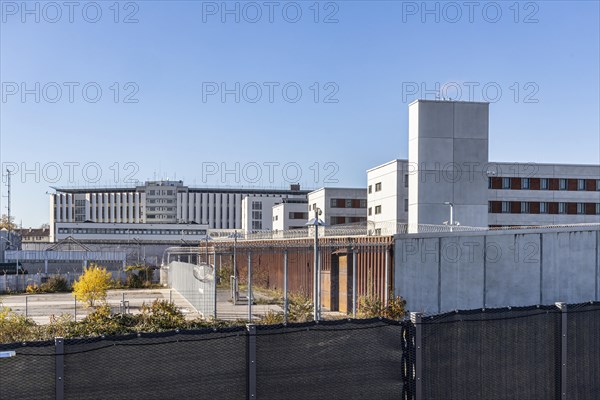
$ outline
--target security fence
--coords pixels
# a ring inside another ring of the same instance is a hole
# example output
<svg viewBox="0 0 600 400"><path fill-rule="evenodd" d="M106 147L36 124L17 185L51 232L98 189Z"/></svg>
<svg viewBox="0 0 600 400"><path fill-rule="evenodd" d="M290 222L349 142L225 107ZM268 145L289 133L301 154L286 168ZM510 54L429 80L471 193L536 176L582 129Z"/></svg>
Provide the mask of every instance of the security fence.
<svg viewBox="0 0 600 400"><path fill-rule="evenodd" d="M222 399L466 399L596 399L600 397L600 302L583 304L463 311L431 316L412 313L411 320L397 321L382 319L326 321L283 325L263 325L80 339L57 339L51 342L0 344L0 399L163 399L167 398Z"/></svg>

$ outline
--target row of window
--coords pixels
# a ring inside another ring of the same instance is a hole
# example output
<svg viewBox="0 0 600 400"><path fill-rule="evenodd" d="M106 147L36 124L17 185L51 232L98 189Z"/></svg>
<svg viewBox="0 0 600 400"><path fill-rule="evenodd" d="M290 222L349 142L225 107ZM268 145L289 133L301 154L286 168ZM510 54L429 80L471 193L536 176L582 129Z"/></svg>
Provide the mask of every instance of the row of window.
<svg viewBox="0 0 600 400"><path fill-rule="evenodd" d="M382 190L382 183L380 182L376 183L375 184L375 192L378 192ZM368 192L370 195L373 191L373 185L369 185L368 188Z"/></svg>
<svg viewBox="0 0 600 400"><path fill-rule="evenodd" d="M600 203L580 203L558 202L531 202L491 201L489 204L489 212L492 213L542 214L571 214L594 215L600 215Z"/></svg>
<svg viewBox="0 0 600 400"><path fill-rule="evenodd" d="M489 180L489 189L531 190L551 190L574 191L600 191L600 179L577 179L555 178L529 178L491 177Z"/></svg>
<svg viewBox="0 0 600 400"><path fill-rule="evenodd" d="M289 212L288 217L289 219L294 220L308 220L308 213L306 212ZM273 222L278 221L278 216L280 215L274 215L272 219Z"/></svg>
<svg viewBox="0 0 600 400"><path fill-rule="evenodd" d="M341 199L331 198L330 204L332 208L367 208L367 199Z"/></svg>
<svg viewBox="0 0 600 400"><path fill-rule="evenodd" d="M353 223L363 222L366 221L366 217L358 217L354 216L352 217L338 216L337 216L330 217L329 222L330 225L348 224Z"/></svg>
<svg viewBox="0 0 600 400"><path fill-rule="evenodd" d="M378 205L374 207L374 211L375 215L377 215L381 214L382 210L382 206L380 205ZM369 207L368 210L368 214L369 216L373 215L373 207Z"/></svg>
<svg viewBox="0 0 600 400"><path fill-rule="evenodd" d="M129 229L107 228L58 228L58 234L105 234L103 235L111 234L120 235L118 234L127 235L205 235L207 230L194 229L196 230L168 229Z"/></svg>

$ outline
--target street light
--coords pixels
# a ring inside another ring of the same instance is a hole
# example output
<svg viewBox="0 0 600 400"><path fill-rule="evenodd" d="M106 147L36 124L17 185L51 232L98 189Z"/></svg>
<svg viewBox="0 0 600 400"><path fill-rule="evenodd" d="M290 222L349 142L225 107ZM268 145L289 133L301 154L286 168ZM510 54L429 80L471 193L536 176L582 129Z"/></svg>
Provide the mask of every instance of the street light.
<svg viewBox="0 0 600 400"><path fill-rule="evenodd" d="M243 237L243 235L239 234L236 229L236 231L228 236L228 238L233 238L234 240L233 253L233 286L234 284L233 291L233 298L234 306L237 300L237 239Z"/></svg>
<svg viewBox="0 0 600 400"><path fill-rule="evenodd" d="M321 208L315 208L314 213L315 217L309 221L306 225L313 225L315 230L314 243L314 276L313 293L314 311L313 309L314 316L314 320L317 321L320 319L320 270L318 248L318 234L319 226L325 226L325 223L319 219L319 215L323 214Z"/></svg>
<svg viewBox="0 0 600 400"><path fill-rule="evenodd" d="M444 205L446 205L450 206L450 220L449 218L450 229L451 233L453 231L454 221L453 207L454 207L453 203L451 202L446 201L445 203L444 201Z"/></svg>

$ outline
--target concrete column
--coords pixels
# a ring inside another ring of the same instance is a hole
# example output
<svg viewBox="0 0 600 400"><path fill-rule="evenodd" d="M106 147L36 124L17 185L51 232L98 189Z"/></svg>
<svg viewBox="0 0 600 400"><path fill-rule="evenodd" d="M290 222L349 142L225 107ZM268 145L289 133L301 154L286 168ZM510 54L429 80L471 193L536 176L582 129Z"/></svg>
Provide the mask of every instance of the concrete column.
<svg viewBox="0 0 600 400"><path fill-rule="evenodd" d="M146 220L146 194L147 193L143 192L140 195L140 205L139 222L143 224Z"/></svg>
<svg viewBox="0 0 600 400"><path fill-rule="evenodd" d="M116 205L116 209L115 222L120 223L121 221L121 208L122 204L121 199L121 193L116 193L115 195Z"/></svg>
<svg viewBox="0 0 600 400"><path fill-rule="evenodd" d="M201 218L201 194L197 193L195 193L194 196L196 207L196 212L194 221L200 224L202 223Z"/></svg>
<svg viewBox="0 0 600 400"><path fill-rule="evenodd" d="M181 219L186 222L188 221L188 198L187 194L182 194L181 199L182 199L181 208Z"/></svg>
<svg viewBox="0 0 600 400"><path fill-rule="evenodd" d="M235 206L234 204L235 210L235 216L234 221L235 219L235 225L234 229L241 229L241 209L242 195L240 194L235 194Z"/></svg>
<svg viewBox="0 0 600 400"><path fill-rule="evenodd" d="M215 194L213 193L209 193L208 196L208 221L209 227L210 229L214 229L216 227L214 213L214 208Z"/></svg>
<svg viewBox="0 0 600 400"><path fill-rule="evenodd" d="M93 222L97 222L97 195L96 193L92 193L91 196L91 213L90 220Z"/></svg>
<svg viewBox="0 0 600 400"><path fill-rule="evenodd" d="M86 199L85 204L85 219L86 221L91 220L91 209L90 211L91 205L91 198L93 195L88 193L88 194L85 195Z"/></svg>
<svg viewBox="0 0 600 400"><path fill-rule="evenodd" d="M194 209L195 211L194 202L195 198L193 193L186 193L185 196L187 197L188 201L188 215L187 222L189 223L195 220L194 215Z"/></svg>
<svg viewBox="0 0 600 400"><path fill-rule="evenodd" d="M182 193L177 193L177 197L176 212L176 218L178 223L181 221L182 217Z"/></svg>
<svg viewBox="0 0 600 400"><path fill-rule="evenodd" d="M235 227L234 215L235 203L235 194L228 194L228 203L229 201L228 207L228 211L229 211L227 228L230 229L234 229Z"/></svg>
<svg viewBox="0 0 600 400"><path fill-rule="evenodd" d="M202 193L201 196L201 216L202 224L208 224L208 194L206 193Z"/></svg>
<svg viewBox="0 0 600 400"><path fill-rule="evenodd" d="M73 222L73 194L67 194L67 218L68 222Z"/></svg>
<svg viewBox="0 0 600 400"><path fill-rule="evenodd" d="M219 230L222 226L222 213L221 213L223 208L222 199L224 197L221 193L217 193L216 195L215 193L215 228Z"/></svg>
<svg viewBox="0 0 600 400"><path fill-rule="evenodd" d="M128 193L127 198L128 196L128 218L127 222L130 223L135 222L134 211L134 197L135 197L134 193Z"/></svg>
<svg viewBox="0 0 600 400"><path fill-rule="evenodd" d="M110 222L109 211L109 203L110 203L109 199L109 195L108 193L104 193L102 194L103 200L103 210L104 214L102 223L103 222Z"/></svg>

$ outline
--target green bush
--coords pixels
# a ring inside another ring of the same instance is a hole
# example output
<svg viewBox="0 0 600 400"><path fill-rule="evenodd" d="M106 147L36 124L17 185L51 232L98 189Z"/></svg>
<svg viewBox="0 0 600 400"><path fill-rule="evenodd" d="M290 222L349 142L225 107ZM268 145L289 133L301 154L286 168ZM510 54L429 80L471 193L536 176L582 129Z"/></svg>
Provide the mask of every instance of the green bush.
<svg viewBox="0 0 600 400"><path fill-rule="evenodd" d="M164 300L156 300L149 306L144 304L141 309L140 319L138 327L140 331L154 332L164 330L175 329L184 327L186 322L183 313L176 307L174 303Z"/></svg>
<svg viewBox="0 0 600 400"><path fill-rule="evenodd" d="M8 343L37 340L39 336L36 330L36 325L34 321L22 315L14 313L11 309L0 304L0 343Z"/></svg>
<svg viewBox="0 0 600 400"><path fill-rule="evenodd" d="M405 307L406 302L401 296L392 297L388 300L388 304L386 307L378 296L364 296L359 299L359 316L363 318L384 317L389 319L398 320L402 319L406 313Z"/></svg>
<svg viewBox="0 0 600 400"><path fill-rule="evenodd" d="M44 283L40 285L41 290L45 293L66 292L70 292L71 288L66 278L59 276L52 276Z"/></svg>
<svg viewBox="0 0 600 400"><path fill-rule="evenodd" d="M288 301L289 301L288 308L288 320L291 322L305 322L314 320L313 311L313 304L312 300L308 297L302 294L298 293L290 293Z"/></svg>

